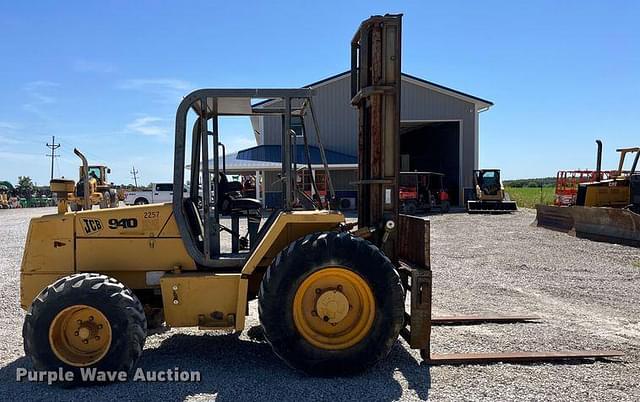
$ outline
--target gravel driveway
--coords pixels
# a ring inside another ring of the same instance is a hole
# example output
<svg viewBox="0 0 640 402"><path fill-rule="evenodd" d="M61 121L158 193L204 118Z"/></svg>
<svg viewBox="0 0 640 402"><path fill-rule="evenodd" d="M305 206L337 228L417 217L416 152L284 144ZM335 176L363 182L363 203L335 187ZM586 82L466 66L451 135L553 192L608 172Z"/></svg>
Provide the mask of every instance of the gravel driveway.
<svg viewBox="0 0 640 402"><path fill-rule="evenodd" d="M530 210L502 216L455 214L432 217L432 260L434 276L434 312L442 314L495 312L537 314L544 320L537 324L434 327L432 350L438 352L539 350L617 349L627 354L620 362L571 363L567 364L460 366L430 367L419 364L418 352L407 349L407 344L400 340L385 361L362 375L347 378L327 379L311 378L291 370L271 353L270 347L250 330L239 335L220 335L188 329L176 329L149 336L139 365L146 370L164 370L176 368L201 371L202 381L198 383L149 383L133 382L69 390L15 381L16 368L32 366L23 353L21 330L24 313L19 307L19 269L29 217L55 211L55 209L0 210L0 362L0 398L10 400L115 400L208 400L402 400L514 400L640 400L640 249L588 241L530 226L535 216ZM252 301L247 324L248 329L259 325L256 304Z"/></svg>

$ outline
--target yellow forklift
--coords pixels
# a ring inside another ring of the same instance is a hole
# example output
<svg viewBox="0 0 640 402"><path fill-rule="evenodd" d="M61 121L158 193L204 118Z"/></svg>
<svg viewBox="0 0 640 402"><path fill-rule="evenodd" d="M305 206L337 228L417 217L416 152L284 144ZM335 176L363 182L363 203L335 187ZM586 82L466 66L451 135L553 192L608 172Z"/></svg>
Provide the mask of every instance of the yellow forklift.
<svg viewBox="0 0 640 402"><path fill-rule="evenodd" d="M187 95L177 108L175 128L174 187L179 189L190 178L190 192L174 192L172 203L67 213L64 197L71 183L62 181L51 183L61 200L58 213L31 220L21 268L21 304L27 310L23 330L25 352L37 370L65 370L76 374L84 367L132 373L142 352L147 330L146 307L162 309L168 326L243 331L249 302L256 299L264 335L276 354L289 365L313 375L333 376L361 372L386 356L400 335L430 364L510 362L618 356L619 352L583 352L468 354L438 355L430 352L431 325L523 321L532 317L431 317L431 286L429 220L399 214L400 51L401 19L399 15L375 16L363 22L352 42L352 104L358 108L360 137L358 223L347 223L343 215L313 200L309 210L294 209L297 195L295 161L290 150L297 134L290 128L293 115L313 124L319 140L319 125L313 109L313 89L201 89ZM228 116L278 115L282 130L282 209L273 212L258 231L260 204L250 198L230 198L230 218L221 219L221 200L228 199L220 187L218 118ZM225 227L231 220L232 232L246 218L251 247L238 250ZM270 107L252 108L254 99L274 99ZM202 208L198 208L200 177ZM189 175L184 173L187 163L192 167ZM407 297L411 308L404 311ZM194 122L189 132L186 122Z"/></svg>

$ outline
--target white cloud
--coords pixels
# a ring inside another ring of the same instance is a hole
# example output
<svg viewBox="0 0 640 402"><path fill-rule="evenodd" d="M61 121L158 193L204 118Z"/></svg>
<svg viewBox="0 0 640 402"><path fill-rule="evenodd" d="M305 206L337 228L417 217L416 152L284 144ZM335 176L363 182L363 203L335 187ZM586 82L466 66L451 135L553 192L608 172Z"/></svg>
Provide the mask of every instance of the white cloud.
<svg viewBox="0 0 640 402"><path fill-rule="evenodd" d="M8 151L0 150L0 159L15 161L19 162L30 161L40 161L44 160L40 154L23 153L23 152Z"/></svg>
<svg viewBox="0 0 640 402"><path fill-rule="evenodd" d="M37 81L28 82L23 88L28 98L28 103L23 104L23 108L28 111L38 115L43 118L45 114L42 108L43 106L52 104L56 102L56 98L51 95L48 92L55 88L60 86L60 84L52 81L39 80Z"/></svg>
<svg viewBox="0 0 640 402"><path fill-rule="evenodd" d="M132 79L121 82L119 86L122 89L145 90L176 90L185 91L191 89L192 85L187 81L178 79L164 78L159 78L157 79Z"/></svg>
<svg viewBox="0 0 640 402"><path fill-rule="evenodd" d="M190 82L181 79L165 78L155 78L153 79L131 79L120 82L117 86L119 89L139 91L148 95L152 102L157 103L175 105L194 87Z"/></svg>
<svg viewBox="0 0 640 402"><path fill-rule="evenodd" d="M4 121L0 121L0 144L13 145L22 143L24 142L18 139L19 135L15 133L21 126L15 123Z"/></svg>
<svg viewBox="0 0 640 402"><path fill-rule="evenodd" d="M11 145L20 144L23 142L19 140L8 136L0 135L0 144L6 144Z"/></svg>
<svg viewBox="0 0 640 402"><path fill-rule="evenodd" d="M149 116L145 116L137 118L126 126L127 130L141 135L162 138L168 138L170 130L167 120L162 118Z"/></svg>
<svg viewBox="0 0 640 402"><path fill-rule="evenodd" d="M74 71L84 73L110 73L116 70L114 65L110 63L97 61L93 61L84 59L79 59L74 61L72 67Z"/></svg>
<svg viewBox="0 0 640 402"><path fill-rule="evenodd" d="M28 91L33 91L42 88L59 87L60 85L59 83L51 81L43 80L36 80L38 81L33 81L29 82L24 85L24 89Z"/></svg>
<svg viewBox="0 0 640 402"><path fill-rule="evenodd" d="M0 121L0 129L9 130L15 130L21 127L19 125L15 123L4 121Z"/></svg>

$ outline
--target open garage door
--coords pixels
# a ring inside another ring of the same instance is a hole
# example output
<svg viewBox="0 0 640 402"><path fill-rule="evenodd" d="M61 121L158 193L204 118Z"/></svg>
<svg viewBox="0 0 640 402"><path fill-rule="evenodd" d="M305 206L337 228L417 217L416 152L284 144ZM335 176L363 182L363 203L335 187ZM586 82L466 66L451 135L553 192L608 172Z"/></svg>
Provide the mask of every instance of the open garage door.
<svg viewBox="0 0 640 402"><path fill-rule="evenodd" d="M402 121L401 126L400 144L401 152L401 171L426 171L437 172L445 174L444 184L449 193L452 205L460 206L460 197L462 193L461 180L461 149L460 145L461 135L461 123L457 121L419 122L408 121Z"/></svg>

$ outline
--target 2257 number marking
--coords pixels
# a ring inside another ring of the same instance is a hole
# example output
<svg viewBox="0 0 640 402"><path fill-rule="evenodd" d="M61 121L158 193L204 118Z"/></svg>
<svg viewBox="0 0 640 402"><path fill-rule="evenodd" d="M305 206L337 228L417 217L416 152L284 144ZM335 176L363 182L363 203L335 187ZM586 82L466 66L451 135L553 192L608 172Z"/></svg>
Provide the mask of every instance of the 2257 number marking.
<svg viewBox="0 0 640 402"><path fill-rule="evenodd" d="M112 229L116 229L120 228L125 229L130 229L135 228L138 226L138 222L136 218L129 218L117 219L113 218L108 220L109 228Z"/></svg>

